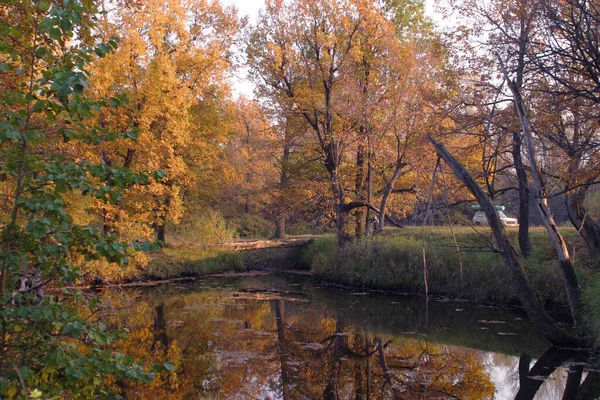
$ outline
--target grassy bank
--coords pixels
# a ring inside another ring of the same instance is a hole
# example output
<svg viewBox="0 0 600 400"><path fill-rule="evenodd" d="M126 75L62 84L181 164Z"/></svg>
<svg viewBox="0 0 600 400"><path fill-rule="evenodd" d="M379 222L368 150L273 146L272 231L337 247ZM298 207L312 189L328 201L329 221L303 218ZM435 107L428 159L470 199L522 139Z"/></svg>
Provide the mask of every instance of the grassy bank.
<svg viewBox="0 0 600 400"><path fill-rule="evenodd" d="M148 280L165 279L177 277L192 276L197 276L236 271L240 271L244 269L244 261L240 253L231 251L216 250L194 247L170 247L161 249L159 252L151 254L151 259L147 266L137 269L132 275L127 277L127 280Z"/></svg>
<svg viewBox="0 0 600 400"><path fill-rule="evenodd" d="M215 248L207 248L195 246L175 246L164 248L157 252L149 254L150 260L145 266L127 270L112 279L116 281L136 281L157 280L191 276L200 276L212 274L250 270L278 269L283 270L300 268L299 262L303 251L301 247L289 248L274 248L240 251L234 251Z"/></svg>
<svg viewBox="0 0 600 400"><path fill-rule="evenodd" d="M414 293L424 293L425 287L424 278L421 228L408 227L401 230L390 230L379 236L351 243L341 250L337 248L335 238L329 237L318 240L309 246L303 254L304 262L310 264L314 276L322 280L353 286L399 290ZM501 303L517 303L513 288L500 254L493 251L491 232L485 228L480 228L476 231L467 227L456 228L455 232L460 251L457 251L449 227L427 227L425 234L425 255L427 262L429 293L454 297ZM524 260L525 267L532 283L541 298L548 302L566 305L566 297L562 284L562 278L552 247L543 228L535 228L530 232L534 250L531 256ZM583 286L591 276L589 261L583 252L584 246L573 229L565 229L568 241L575 245L577 271ZM516 245L517 229L509 231Z"/></svg>

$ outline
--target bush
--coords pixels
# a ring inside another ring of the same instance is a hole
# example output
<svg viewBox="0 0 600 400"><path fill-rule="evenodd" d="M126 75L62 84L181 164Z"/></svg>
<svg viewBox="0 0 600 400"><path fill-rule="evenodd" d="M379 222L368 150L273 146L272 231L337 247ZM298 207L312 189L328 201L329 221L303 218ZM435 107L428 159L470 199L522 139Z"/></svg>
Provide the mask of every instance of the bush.
<svg viewBox="0 0 600 400"><path fill-rule="evenodd" d="M3 249L0 253L0 308L1 312L0 359L0 398L116 398L117 394L106 387L106 382L151 381L163 368L135 362L132 357L112 351L110 345L122 336L95 318L102 307L98 299L83 294L73 285L82 275L81 265L91 260L123 265L129 261L127 254L132 248L139 250L151 248L137 243L129 244L85 221L74 221L68 211L68 200L80 196L114 206L121 200L123 190L128 186L148 184L151 180L148 174L138 173L103 162L83 159L71 151L61 151L66 144L99 154L98 144L108 141L135 139L135 133L117 133L92 124L102 108L121 105L122 99L116 98L91 101L84 93L88 86L86 69L93 55L103 56L118 46L115 38L103 43L90 36L96 30L95 21L99 11L93 2L65 1L3 2L0 24L1 81L5 83L0 101L0 197L4 203L0 210L0 239ZM164 172L152 173L154 181L163 178Z"/></svg>
<svg viewBox="0 0 600 400"><path fill-rule="evenodd" d="M236 234L236 229L228 225L222 215L217 211L207 208L200 210L190 210L188 214L180 224L172 228L173 232L172 237L173 241L180 243L204 244L209 243L221 243L231 241Z"/></svg>
<svg viewBox="0 0 600 400"><path fill-rule="evenodd" d="M275 231L275 225L271 222L258 215L250 214L244 214L241 216L230 220L231 225L235 228L237 236L241 238L269 238L273 236Z"/></svg>

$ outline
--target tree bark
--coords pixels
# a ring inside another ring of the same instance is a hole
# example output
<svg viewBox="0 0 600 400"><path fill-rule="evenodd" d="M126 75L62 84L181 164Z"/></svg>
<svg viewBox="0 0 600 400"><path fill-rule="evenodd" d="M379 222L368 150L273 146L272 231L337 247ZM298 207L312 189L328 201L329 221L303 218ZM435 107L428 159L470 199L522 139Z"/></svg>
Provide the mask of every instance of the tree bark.
<svg viewBox="0 0 600 400"><path fill-rule="evenodd" d="M371 155L370 143L368 146L367 177L367 203L370 204L372 203L372 170ZM371 212L372 210L368 207L366 212L365 235L369 236L371 232L372 221Z"/></svg>
<svg viewBox="0 0 600 400"><path fill-rule="evenodd" d="M580 325L580 289L569 252L567 244L562 235L554 219L547 201L547 197L544 190L544 183L537 165L536 155L536 149L533 142L533 130L522 98L520 89L517 84L506 76L507 81L513 95L513 103L522 129L525 142L533 180L533 185L539 211L544 225L555 250L563 277L565 288L572 318L576 325Z"/></svg>
<svg viewBox="0 0 600 400"><path fill-rule="evenodd" d="M406 165L402 162L398 162L395 167L394 172L391 178L388 182L382 193L382 199L380 205L380 214L378 227L376 232L381 232L385 226L386 208L388 199L393 190L394 185L401 174L402 170Z"/></svg>
<svg viewBox="0 0 600 400"><path fill-rule="evenodd" d="M358 144L356 158L356 167L355 184L356 200L358 201L365 201L365 180L364 176L365 152L364 144L360 143ZM356 238L361 238L365 233L365 210L362 208L357 208L354 213L355 221L355 234ZM359 134L364 135L365 128L360 126Z"/></svg>
<svg viewBox="0 0 600 400"><path fill-rule="evenodd" d="M546 312L540 300L536 295L530 284L526 273L518 255L512 246L501 221L492 202L467 171L446 149L442 144L430 138L430 142L434 145L437 153L453 171L456 176L469 190L476 198L484 212L510 275L516 293L527 314L534 325L539 331L543 335L553 344L570 346L583 344L582 339L565 332Z"/></svg>
<svg viewBox="0 0 600 400"><path fill-rule="evenodd" d="M519 201L519 226L518 239L521 252L525 258L531 254L532 247L529 234L529 189L525 167L522 161L521 150L522 139L520 134L517 132L513 132L513 144L512 153L518 181Z"/></svg>
<svg viewBox="0 0 600 400"><path fill-rule="evenodd" d="M596 255L600 253L600 226L589 215L584 206L584 202L589 186L586 185L578 188L566 193L566 197L565 201L568 215L571 222L577 230L591 253Z"/></svg>
<svg viewBox="0 0 600 400"><path fill-rule="evenodd" d="M287 167L290 157L291 150L289 144L285 143L284 145L281 166L280 175L279 190L283 192L287 186L289 178L288 174ZM285 207L282 200L280 195L279 209L277 212L275 224L276 224L276 229L273 237L277 239L286 237L286 222L287 216L283 209Z"/></svg>
<svg viewBox="0 0 600 400"><path fill-rule="evenodd" d="M286 216L284 215L278 215L276 218L275 225L276 227L275 232L273 236L274 239L278 239L285 238L286 236Z"/></svg>

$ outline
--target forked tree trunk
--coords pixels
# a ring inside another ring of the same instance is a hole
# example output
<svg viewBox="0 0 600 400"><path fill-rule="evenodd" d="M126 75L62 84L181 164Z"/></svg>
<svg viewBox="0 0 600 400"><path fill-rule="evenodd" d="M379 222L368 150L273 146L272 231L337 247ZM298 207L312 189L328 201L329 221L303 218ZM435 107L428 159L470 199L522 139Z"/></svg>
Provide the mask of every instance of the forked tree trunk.
<svg viewBox="0 0 600 400"><path fill-rule="evenodd" d="M391 178L384 189L382 195L382 199L380 205L380 211L379 222L377 232L381 232L385 226L386 210L387 202L391 193L394 191L394 186L398 178L400 177L402 170L406 165L404 162L398 161L395 167L394 172Z"/></svg>
<svg viewBox="0 0 600 400"><path fill-rule="evenodd" d="M569 346L576 345L583 345L583 340L564 331L546 312L540 300L536 295L530 284L526 273L518 255L510 243L504 227L496 211L493 203L468 172L446 149L442 144L430 138L430 142L434 145L437 153L453 171L455 175L468 189L476 198L485 214L505 263L510 275L516 293L527 314L534 325L539 331L543 335L553 344Z"/></svg>

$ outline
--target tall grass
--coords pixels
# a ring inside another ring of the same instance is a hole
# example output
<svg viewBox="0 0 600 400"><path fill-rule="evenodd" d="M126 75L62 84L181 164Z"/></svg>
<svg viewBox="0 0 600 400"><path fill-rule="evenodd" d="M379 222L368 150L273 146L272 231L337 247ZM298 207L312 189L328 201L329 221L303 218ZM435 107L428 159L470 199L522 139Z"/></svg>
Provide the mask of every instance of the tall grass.
<svg viewBox="0 0 600 400"><path fill-rule="evenodd" d="M353 242L342 249L338 249L333 238L326 238L315 241L304 252L304 262L310 264L314 275L319 279L354 286L399 290L415 293L424 293L422 241L420 228L405 228L386 232L382 235ZM460 250L460 257L448 227L435 227L426 229L425 246L428 274L428 285L430 293L454 297L503 303L516 303L517 299L501 255L494 251L489 230L481 228L478 232L466 227L455 230ZM551 245L547 239L543 230L534 229L531 236L534 247L533 255L523 261L531 282L541 298L548 302L566 304L561 274ZM576 267L581 280L585 282L591 274L584 262L577 262ZM509 232L516 239L517 230ZM571 239L577 239L574 235L569 234Z"/></svg>
<svg viewBox="0 0 600 400"><path fill-rule="evenodd" d="M167 279L168 278L190 276L196 276L235 271L240 271L244 269L244 262L240 253L230 251L214 250L186 247L178 247L176 248L163 248L160 252L153 254L152 259L145 268L141 268L125 278L125 280Z"/></svg>

